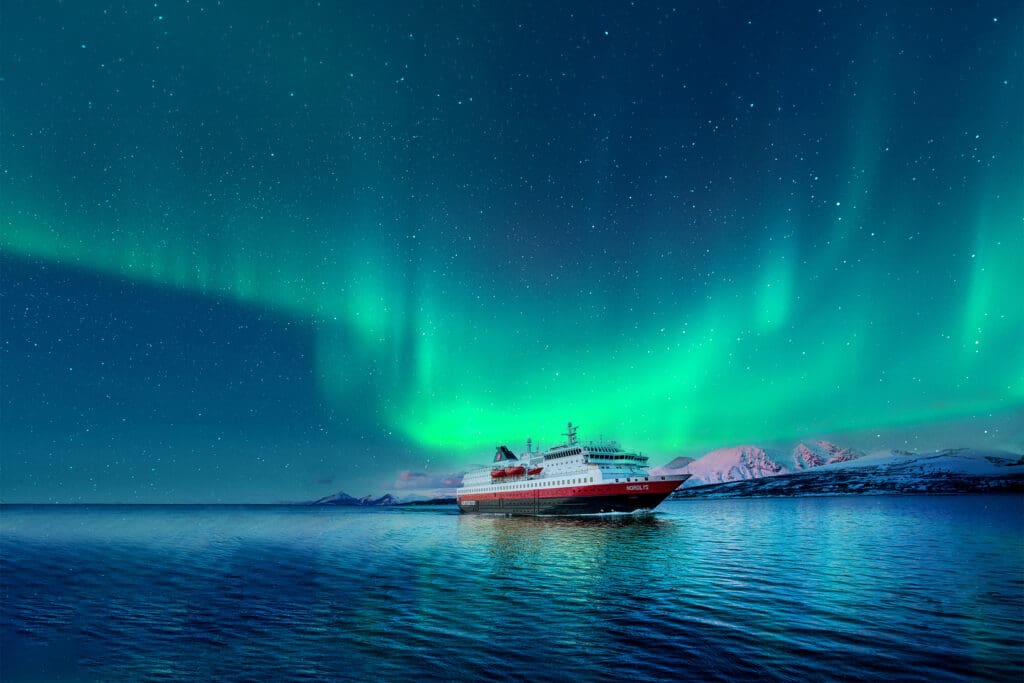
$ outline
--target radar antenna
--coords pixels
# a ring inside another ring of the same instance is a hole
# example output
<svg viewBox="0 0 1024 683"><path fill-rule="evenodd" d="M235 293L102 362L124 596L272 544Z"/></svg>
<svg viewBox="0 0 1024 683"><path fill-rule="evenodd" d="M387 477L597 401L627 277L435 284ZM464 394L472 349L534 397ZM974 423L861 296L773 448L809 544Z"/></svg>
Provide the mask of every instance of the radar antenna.
<svg viewBox="0 0 1024 683"><path fill-rule="evenodd" d="M567 432L563 434L567 437L568 445L576 445L576 434L578 427L569 422L567 425Z"/></svg>

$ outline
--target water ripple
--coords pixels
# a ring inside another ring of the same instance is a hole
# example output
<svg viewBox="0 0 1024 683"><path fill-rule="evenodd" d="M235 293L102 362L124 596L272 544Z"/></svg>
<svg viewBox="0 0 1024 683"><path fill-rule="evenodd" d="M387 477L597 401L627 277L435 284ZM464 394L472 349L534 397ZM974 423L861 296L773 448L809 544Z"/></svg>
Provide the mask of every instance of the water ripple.
<svg viewBox="0 0 1024 683"><path fill-rule="evenodd" d="M390 680L765 680L1021 680L1024 665L1024 496L673 502L653 517L511 519L452 515L449 511L247 507L2 508L0 544L0 674L4 681L49 679Z"/></svg>

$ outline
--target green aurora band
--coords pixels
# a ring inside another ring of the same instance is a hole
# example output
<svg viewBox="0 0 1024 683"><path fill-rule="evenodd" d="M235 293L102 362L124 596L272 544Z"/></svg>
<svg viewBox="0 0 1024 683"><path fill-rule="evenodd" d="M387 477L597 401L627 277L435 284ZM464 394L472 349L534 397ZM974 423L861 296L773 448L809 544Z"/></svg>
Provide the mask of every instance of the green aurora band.
<svg viewBox="0 0 1024 683"><path fill-rule="evenodd" d="M674 213L640 210L612 219L639 235L633 242L610 243L601 235L601 198L584 195L589 179L576 179L578 220L548 225L540 203L509 217L490 207L487 189L458 198L457 189L473 182L450 165L426 165L424 175L460 177L437 185L400 183L403 166L424 163L428 151L403 153L388 141L346 168L347 198L305 211L287 187L277 192L252 179L233 194L212 178L171 171L175 142L152 141L137 160L95 152L114 180L65 174L57 136L46 145L14 144L32 126L8 114L1 250L10 255L237 301L292 316L317 328L316 367L323 396L342 409L371 410L378 422L424 448L445 450L467 461L494 443L527 437L550 444L567 419L646 450L689 451L751 440L767 441L936 423L1024 409L1024 172L1021 161L1020 86L984 85L978 105L956 114L981 116L970 131L952 123L942 149L920 162L928 141L914 140L894 161L899 112L885 105L889 77L883 74L848 106L854 132L846 138L847 157L819 163L820 172L772 167L716 198L719 204L754 197L744 210L708 216L706 205L689 205L684 192L705 182L703 168L692 166ZM246 173L258 179L274 163L267 157ZM782 149L793 142L779 131L772 144ZM415 198L415 186L434 189Z"/></svg>
<svg viewBox="0 0 1024 683"><path fill-rule="evenodd" d="M317 358L323 392L339 405L364 400L369 389L385 420L421 446L466 451L516 435L533 434L549 442L563 416L582 416L588 425L645 447L665 451L707 447L748 439L778 439L924 423L1019 409L1024 403L1024 355L1020 266L1024 253L1019 218L997 206L978 207L979 221L960 245L897 240L864 254L820 262L794 248L792 237L762 251L762 261L687 297L670 286L644 285L629 316L603 305L602 297L563 293L556 284L540 282L510 298L499 286L462 288L462 277L403 274L404 256L382 243L365 243L306 266L316 246L221 244L219 260L194 235L154 241L152 228L119 234L114 247L78 234L61 220L25 220L42 212L8 211L2 247L7 252L260 305L307 319L319 328ZM936 268L929 254L943 247L957 255Z"/></svg>

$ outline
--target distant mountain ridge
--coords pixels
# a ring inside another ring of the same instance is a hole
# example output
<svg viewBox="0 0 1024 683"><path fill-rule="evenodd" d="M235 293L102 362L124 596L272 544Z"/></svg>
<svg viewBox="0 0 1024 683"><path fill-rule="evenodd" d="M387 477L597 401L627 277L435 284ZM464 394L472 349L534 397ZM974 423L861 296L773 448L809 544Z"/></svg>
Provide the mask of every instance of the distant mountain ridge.
<svg viewBox="0 0 1024 683"><path fill-rule="evenodd" d="M400 500L389 493L376 497L369 495L359 498L354 497L342 491L316 500L309 503L311 505L354 506L385 506L401 504Z"/></svg>
<svg viewBox="0 0 1024 683"><path fill-rule="evenodd" d="M376 497L369 495L358 498L352 496L342 491L316 500L301 504L310 505L366 507L403 506L418 506L448 504L455 503L455 496L449 497L445 496L430 498L420 495L411 495L404 498L399 498L389 493Z"/></svg>
<svg viewBox="0 0 1024 683"><path fill-rule="evenodd" d="M714 450L697 459L677 458L665 466L652 469L652 474L677 474L686 473L692 475L683 486L689 488L713 484L764 478L798 472L835 463L851 461L863 456L863 453L822 440L800 442L789 452L750 445L744 445Z"/></svg>

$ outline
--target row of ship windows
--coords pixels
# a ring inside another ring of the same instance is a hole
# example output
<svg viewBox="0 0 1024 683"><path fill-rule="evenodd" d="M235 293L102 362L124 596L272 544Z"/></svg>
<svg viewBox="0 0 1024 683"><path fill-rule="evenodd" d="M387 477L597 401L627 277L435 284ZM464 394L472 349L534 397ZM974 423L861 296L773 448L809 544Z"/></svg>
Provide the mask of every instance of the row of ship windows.
<svg viewBox="0 0 1024 683"><path fill-rule="evenodd" d="M467 493L492 492L531 488L541 488L535 486L529 487L524 484L516 484L512 485L483 487L467 489ZM556 486L569 485L593 482L593 477L587 478L569 479L550 482L549 486ZM652 481L650 477L640 477L630 478L628 477L624 479L625 483L644 481ZM619 484L621 478L615 478L614 482ZM666 477L662 476L660 480L664 481Z"/></svg>
<svg viewBox="0 0 1024 683"><path fill-rule="evenodd" d="M610 450L604 450L597 448L590 450L591 455L596 455L603 458L617 460L640 460L643 458L634 454L628 454ZM549 455L544 459L550 459L582 454L582 449L573 449Z"/></svg>
<svg viewBox="0 0 1024 683"><path fill-rule="evenodd" d="M474 492L492 492L530 488L541 488L534 486L527 487L525 484L511 484L509 485L484 487ZM550 486L555 486L570 485L584 483L593 483L593 477L588 478L568 479L551 482Z"/></svg>

